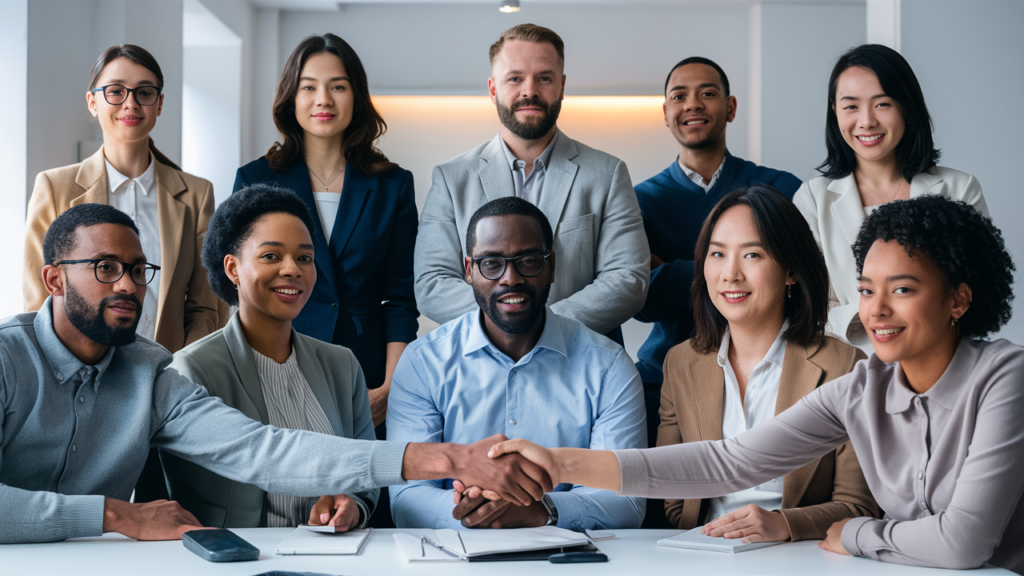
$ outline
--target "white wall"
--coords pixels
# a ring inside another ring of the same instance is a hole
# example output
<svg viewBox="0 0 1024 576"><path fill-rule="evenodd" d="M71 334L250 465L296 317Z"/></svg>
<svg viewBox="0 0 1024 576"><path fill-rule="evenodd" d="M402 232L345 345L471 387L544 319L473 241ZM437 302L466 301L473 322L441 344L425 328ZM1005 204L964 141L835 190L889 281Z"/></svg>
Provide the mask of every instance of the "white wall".
<svg viewBox="0 0 1024 576"><path fill-rule="evenodd" d="M6 208L0 211L0 243L10 248L5 256L5 280L0 286L0 318L22 312L22 299L21 282L22 278L24 225L25 218L24 197L28 176L26 172L28 119L27 115L28 79L28 0L0 2L0 54L4 55L0 62L0 76L7 82L7 88L0 92L0 108L5 111L4 137L0 139L0 172L5 175L4 187L0 187L0 203Z"/></svg>

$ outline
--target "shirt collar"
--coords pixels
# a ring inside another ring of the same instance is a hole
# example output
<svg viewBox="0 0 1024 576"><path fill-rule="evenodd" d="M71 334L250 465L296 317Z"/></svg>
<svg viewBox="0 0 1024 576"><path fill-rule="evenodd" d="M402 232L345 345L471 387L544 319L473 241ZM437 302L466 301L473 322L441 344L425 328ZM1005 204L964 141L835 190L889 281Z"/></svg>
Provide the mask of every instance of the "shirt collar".
<svg viewBox="0 0 1024 576"><path fill-rule="evenodd" d="M96 376L93 382L94 390L98 389L99 384L102 377L109 365L115 348L111 346L105 355L94 365L90 366L83 363L68 350L60 340L53 329L52 296L45 300L34 320L34 330L38 344L58 384L63 384L71 380L80 373L83 378L92 370L96 370Z"/></svg>
<svg viewBox="0 0 1024 576"><path fill-rule="evenodd" d="M677 162L680 167L688 179L694 181L696 176L700 178L703 183L703 177L687 167L681 162L681 158L677 157ZM709 189L717 180L723 171L728 155L727 155L713 175L709 182L706 184Z"/></svg>
<svg viewBox="0 0 1024 576"><path fill-rule="evenodd" d="M777 367L781 368L784 362L785 352L785 340L784 335L789 326L788 317L784 322L774 342L758 366L763 362L767 362ZM723 369L728 361L728 353L731 342L729 329L727 327L724 334L717 358L718 364Z"/></svg>
<svg viewBox="0 0 1024 576"><path fill-rule="evenodd" d="M557 129L550 143L534 162L533 170L541 167L545 167L549 165L550 158L556 143L559 137L559 132ZM519 160L514 156L509 148L499 134L498 139L505 154L511 170L516 171Z"/></svg>
<svg viewBox="0 0 1024 576"><path fill-rule="evenodd" d="M961 338L950 362L946 369L935 384L925 394L917 394L906 383L906 377L899 362L895 363L891 381L886 389L886 412L892 414L904 412L909 409L915 397L924 397L951 411L955 408L960 396L962 385L967 381L974 363L974 347L970 339Z"/></svg>
<svg viewBox="0 0 1024 576"><path fill-rule="evenodd" d="M119 172L104 158L105 165L108 179L109 193L114 194L124 192L127 188L124 184L131 179ZM142 175L134 179L141 188L144 195L148 195L149 191L153 189L155 180L155 161L151 152L150 155L150 160L147 168Z"/></svg>
<svg viewBox="0 0 1024 576"><path fill-rule="evenodd" d="M562 324L564 320L552 311L549 306L545 305L545 325L535 347L526 357L530 356L539 348L545 348L559 353L568 359L568 352L566 340L566 332L563 328ZM491 346L495 351L501 353L493 345L487 336L483 326L483 311L478 309L473 315L463 354L465 356L484 348Z"/></svg>

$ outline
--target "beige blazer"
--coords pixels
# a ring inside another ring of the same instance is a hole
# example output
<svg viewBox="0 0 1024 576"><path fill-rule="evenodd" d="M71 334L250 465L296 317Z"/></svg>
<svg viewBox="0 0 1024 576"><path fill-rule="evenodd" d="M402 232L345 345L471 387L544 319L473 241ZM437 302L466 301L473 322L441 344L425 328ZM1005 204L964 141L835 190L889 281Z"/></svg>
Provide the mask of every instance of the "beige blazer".
<svg viewBox="0 0 1024 576"><path fill-rule="evenodd" d="M158 162L155 167L162 266L159 290L160 303L156 318L155 341L173 353L222 327L228 316L228 307L212 293L200 255L209 220L214 210L214 195L210 182ZM42 283L43 241L47 230L56 217L73 206L85 203L109 204L109 187L102 148L81 163L44 171L37 176L27 212L23 286L25 311L37 311L49 294Z"/></svg>
<svg viewBox="0 0 1024 576"><path fill-rule="evenodd" d="M846 517L864 516L881 517L881 512L870 492L851 444L848 442L818 460L784 476L782 511L790 529L792 540L825 538L828 527ZM701 354L694 350L690 340L669 349L665 362L657 446L721 439L724 399L725 378L715 353ZM858 360L866 358L863 352L832 337L826 337L822 344L806 347L787 342L775 411L777 415L822 384L850 372ZM702 499L665 500L666 514L671 523L681 529L692 529L699 524Z"/></svg>
<svg viewBox="0 0 1024 576"><path fill-rule="evenodd" d="M859 297L855 259L851 248L866 217L853 173L842 178L834 179L819 177L804 183L794 196L793 201L808 223L824 254L831 285L831 305L827 330L835 336L856 346L870 354L873 350L858 316ZM937 167L913 176L908 194L912 199L927 193L969 203L985 216L989 215L980 184L972 175L946 167Z"/></svg>

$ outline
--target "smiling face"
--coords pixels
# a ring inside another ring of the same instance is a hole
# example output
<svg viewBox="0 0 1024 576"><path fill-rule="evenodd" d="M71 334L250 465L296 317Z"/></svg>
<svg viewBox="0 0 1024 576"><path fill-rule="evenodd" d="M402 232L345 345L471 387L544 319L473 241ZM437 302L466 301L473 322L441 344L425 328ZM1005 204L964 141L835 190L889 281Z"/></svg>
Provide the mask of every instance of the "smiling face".
<svg viewBox="0 0 1024 576"><path fill-rule="evenodd" d="M519 40L508 40L492 62L492 72L488 87L492 103L496 105L502 125L515 135L525 140L534 140L542 138L554 130L564 93L564 76L556 48L550 43Z"/></svg>
<svg viewBox="0 0 1024 576"><path fill-rule="evenodd" d="M303 130L306 138L313 137L331 139L340 137L351 123L354 109L354 95L343 63L340 58L330 52L322 52L308 58L301 71L299 84L295 99L295 109L296 119Z"/></svg>
<svg viewBox="0 0 1024 576"><path fill-rule="evenodd" d="M878 357L884 362L895 362L927 364L930 356L949 347L950 342L957 339L955 327L951 326L951 319L961 317L970 303L969 289L964 285L959 289L965 296L947 286L941 271L930 258L920 253L908 254L905 248L895 241L876 240L865 257L862 273L858 283L860 292L859 317L866 329Z"/></svg>
<svg viewBox="0 0 1024 576"><path fill-rule="evenodd" d="M108 104L102 92L90 92L86 95L89 111L98 121L102 130L104 143L131 143L147 139L161 113L164 96L161 94L155 105L141 106L137 103L133 92L121 105ZM113 84L119 84L131 89L143 86L158 86L158 80L155 74L145 67L121 56L106 65L98 77L94 89Z"/></svg>
<svg viewBox="0 0 1024 576"><path fill-rule="evenodd" d="M712 302L732 327L760 326L775 323L781 326L785 316L784 305L786 285L793 283L797 280L768 256L759 237L751 209L745 205L736 205L721 214L712 232L707 256L704 265L704 276Z"/></svg>
<svg viewBox="0 0 1024 576"><path fill-rule="evenodd" d="M540 274L529 278L521 276L513 263L508 263L503 274L497 280L488 280L481 275L477 264L469 257L465 258L466 278L472 286L477 303L484 312L485 324L489 330L500 330L509 334L520 334L526 332L540 320L547 300L554 273L554 254L552 253ZM512 257L528 254L545 254L541 226L533 218L522 215L487 216L477 222L476 239L472 256L477 258L485 256Z"/></svg>
<svg viewBox="0 0 1024 576"><path fill-rule="evenodd" d="M229 254L224 259L225 274L238 288L240 314L247 318L259 317L276 322L290 322L298 315L309 298L311 289L316 280L313 243L308 230L302 220L293 215L285 213L271 213L263 216L252 225L248 236L239 249L237 255Z"/></svg>
<svg viewBox="0 0 1024 576"><path fill-rule="evenodd" d="M724 148L726 125L735 118L737 104L735 97L725 95L719 73L711 66L699 63L691 63L675 69L670 76L663 110L666 124L677 141L681 146L692 149L702 149L719 146Z"/></svg>
<svg viewBox="0 0 1024 576"><path fill-rule="evenodd" d="M836 89L834 110L842 137L858 157L858 161L875 162L896 162L896 149L905 132L904 117L897 102L885 94L874 72L862 67L850 67L840 75L836 84Z"/></svg>

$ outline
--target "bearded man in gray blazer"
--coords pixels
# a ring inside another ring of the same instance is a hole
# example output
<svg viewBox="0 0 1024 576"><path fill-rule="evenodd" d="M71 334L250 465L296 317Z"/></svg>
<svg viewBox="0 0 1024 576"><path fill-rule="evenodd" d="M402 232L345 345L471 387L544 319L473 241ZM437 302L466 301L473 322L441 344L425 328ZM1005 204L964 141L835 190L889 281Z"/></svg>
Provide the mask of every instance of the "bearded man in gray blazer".
<svg viewBox="0 0 1024 576"><path fill-rule="evenodd" d="M540 26L524 24L506 30L490 48L491 76L488 81L490 99L496 106L501 123L497 137L435 168L423 212L415 249L415 292L419 311L432 320L443 324L477 307L472 290L465 280L463 240L472 214L486 202L500 197L517 196L537 205L555 227L554 248L560 259L549 297L553 312L579 321L591 329L623 343L619 326L642 308L648 290L650 253L636 196L625 164L619 159L576 142L557 129L556 123L564 93L564 43L556 33Z"/></svg>

